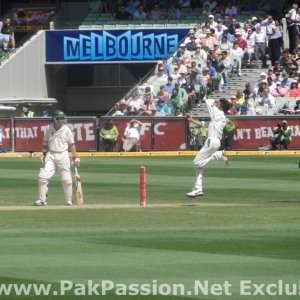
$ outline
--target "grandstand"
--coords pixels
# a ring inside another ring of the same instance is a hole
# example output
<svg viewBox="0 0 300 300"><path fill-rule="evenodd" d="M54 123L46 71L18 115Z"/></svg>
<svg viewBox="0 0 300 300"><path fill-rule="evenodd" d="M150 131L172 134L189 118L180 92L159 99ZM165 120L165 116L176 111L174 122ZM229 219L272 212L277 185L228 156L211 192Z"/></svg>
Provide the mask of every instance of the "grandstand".
<svg viewBox="0 0 300 300"><path fill-rule="evenodd" d="M68 115L77 116L112 116L115 112L115 105L121 101L129 101L133 94L149 87L155 101L162 85L166 84L166 78L162 81L156 79L157 64L159 60L163 60L167 70L167 76L174 72L181 49L181 44L185 42L190 30L194 31L200 45L202 42L204 31L212 29L208 23L209 15L204 15L203 7L185 7L180 9L180 17L176 19L170 17L169 8L161 7L162 18L152 20L148 14L152 8L147 8L147 17L142 20L131 18L126 20L117 18L118 7L102 9L102 11L92 11L88 1L61 1L57 7L57 1L38 1L33 4L31 1L12 1L13 5L3 14L3 18L17 18L20 11L39 10L44 16L44 22L39 24L29 24L15 23L16 48L4 53L0 68L0 86L2 91L0 103L16 105L26 102L35 103L37 114L46 109L62 108ZM260 61L257 69L252 53L250 64L243 64L241 76L239 76L235 58L230 53L230 65L226 67L226 82L219 71L211 77L203 93L203 86L198 83L194 85L195 96L191 101L187 95L183 96L184 108L179 113L173 111L171 106L169 116L183 115L187 109L197 116L206 117L205 98L225 97L229 99L239 89L243 89L247 81L252 86L256 85L261 72L267 72L267 68ZM266 9L262 9L258 6L255 10L242 10L234 17L241 27L255 18L260 21L266 18ZM253 104L260 106L260 115L271 116L286 102L293 106L295 99L287 96L276 100L276 105L269 108L261 104L260 97L252 99ZM201 77L208 59L195 57L195 50L191 49L190 58L183 63L188 67L194 61ZM138 48L131 48L131 54L127 50L138 41L140 47L145 47L142 54L138 53ZM272 7L273 14L279 16L282 7L278 3ZM228 26L223 15L215 14L215 21L221 21ZM103 41L111 43L106 53L101 47ZM209 56L213 46L201 45ZM113 45L118 45L122 51L116 50ZM20 113L18 108L14 114ZM233 30L232 37L237 33ZM189 69L188 78L190 73L193 69ZM267 64L272 64L268 59Z"/></svg>

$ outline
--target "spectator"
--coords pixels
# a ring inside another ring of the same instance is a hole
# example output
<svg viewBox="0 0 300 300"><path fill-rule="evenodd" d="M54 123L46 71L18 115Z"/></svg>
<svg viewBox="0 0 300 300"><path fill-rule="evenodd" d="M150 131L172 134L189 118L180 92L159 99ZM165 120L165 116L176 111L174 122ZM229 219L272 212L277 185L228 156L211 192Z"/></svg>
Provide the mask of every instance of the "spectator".
<svg viewBox="0 0 300 300"><path fill-rule="evenodd" d="M271 60L271 64L274 66L275 65L275 61L279 60L281 52L281 48L283 45L283 39L282 34L279 29L279 27L275 25L271 25L271 32L269 36L269 51Z"/></svg>
<svg viewBox="0 0 300 300"><path fill-rule="evenodd" d="M291 65L290 69L289 76L292 80L295 80L299 82L299 73L296 71L298 71L298 67L294 65Z"/></svg>
<svg viewBox="0 0 300 300"><path fill-rule="evenodd" d="M274 112L274 115L289 115L294 114L294 109L290 108L289 103L287 103L287 102L283 104L283 106L278 108L276 112Z"/></svg>
<svg viewBox="0 0 300 300"><path fill-rule="evenodd" d="M209 27L209 29L215 29L217 26L217 22L215 22L214 17L212 14L208 16L208 20L207 24Z"/></svg>
<svg viewBox="0 0 300 300"><path fill-rule="evenodd" d="M181 8L190 8L191 6L191 1L189 0L179 0L179 4Z"/></svg>
<svg viewBox="0 0 300 300"><path fill-rule="evenodd" d="M233 46L230 50L230 52L231 58L236 60L237 62L238 74L239 78L241 75L242 59L244 54L243 50L239 47L238 46L238 41L234 41Z"/></svg>
<svg viewBox="0 0 300 300"><path fill-rule="evenodd" d="M232 48L232 43L228 41L227 34L223 34L220 42L220 50L223 51L227 51L227 53L229 53L231 48Z"/></svg>
<svg viewBox="0 0 300 300"><path fill-rule="evenodd" d="M246 63L249 59L248 50L248 46L247 42L242 36L241 30L237 30L235 33L236 40L238 41L238 47L242 49L243 50L243 54L242 63Z"/></svg>
<svg viewBox="0 0 300 300"><path fill-rule="evenodd" d="M243 93L245 96L249 96L249 98L255 97L254 96L254 92L253 88L252 88L250 83L248 81L245 85L245 90L244 88Z"/></svg>
<svg viewBox="0 0 300 300"><path fill-rule="evenodd" d="M27 118L31 118L34 117L34 112L30 110L30 105L28 103L24 103L23 108L22 106L22 110L21 117Z"/></svg>
<svg viewBox="0 0 300 300"><path fill-rule="evenodd" d="M296 106L294 108L294 113L296 114L300 114L300 100L297 100L296 102Z"/></svg>
<svg viewBox="0 0 300 300"><path fill-rule="evenodd" d="M270 94L270 91L268 87L266 87L264 91L264 96L262 98L260 102L260 105L270 108L273 108L275 105L275 101L274 97Z"/></svg>
<svg viewBox="0 0 300 300"><path fill-rule="evenodd" d="M230 16L229 16L225 14L224 16L223 23L228 29L231 25L231 20Z"/></svg>
<svg viewBox="0 0 300 300"><path fill-rule="evenodd" d="M181 14L180 10L177 6L176 4L172 4L172 5L168 12L168 18L171 20L177 20L181 19Z"/></svg>
<svg viewBox="0 0 300 300"><path fill-rule="evenodd" d="M254 96L257 97L263 97L265 93L264 92L266 87L268 87L268 83L267 80L262 80L258 83L257 87L254 88Z"/></svg>
<svg viewBox="0 0 300 300"><path fill-rule="evenodd" d="M255 46L254 44L254 50L256 61L256 67L258 68L259 59L261 56L262 62L262 67L264 68L268 67L266 65L266 33L263 31L262 30L260 25L258 25L255 32L253 34Z"/></svg>
<svg viewBox="0 0 300 300"><path fill-rule="evenodd" d="M117 128L114 124L113 121L109 120L111 121L106 121L104 125L101 129L99 134L100 138L100 150L106 152L113 152L115 149L116 142L119 135L118 129Z"/></svg>
<svg viewBox="0 0 300 300"><path fill-rule="evenodd" d="M150 11L149 15L149 19L152 20L159 20L164 19L166 18L166 14L161 10L158 4L155 4L153 9Z"/></svg>
<svg viewBox="0 0 300 300"><path fill-rule="evenodd" d="M203 47L206 51L212 50L213 48L213 46L215 42L216 41L214 37L211 36L211 32L210 29L206 29L205 33L206 35L204 39L203 38L201 42Z"/></svg>
<svg viewBox="0 0 300 300"><path fill-rule="evenodd" d="M243 90L238 89L236 92L236 105L237 103L240 107L244 102L244 95L242 91Z"/></svg>
<svg viewBox="0 0 300 300"><path fill-rule="evenodd" d="M132 18L131 14L129 14L126 10L125 12L125 7L126 6L122 5L119 7L119 11L116 13L115 18L115 19L120 20L131 20Z"/></svg>
<svg viewBox="0 0 300 300"><path fill-rule="evenodd" d="M10 48L13 50L15 47L14 30L13 24L12 26L9 18L7 18L4 22L3 26L2 27L1 32L4 36L4 44L3 42L4 49L6 52Z"/></svg>
<svg viewBox="0 0 300 300"><path fill-rule="evenodd" d="M157 75L159 73L159 69L162 68L163 68L163 70L164 74L168 76L170 71L170 67L169 64L161 60L158 60L154 70L154 75Z"/></svg>
<svg viewBox="0 0 300 300"><path fill-rule="evenodd" d="M163 84L165 84L167 81L168 76L164 73L164 67L160 66L158 69L158 73L157 74L154 78L155 83L156 82L159 82Z"/></svg>
<svg viewBox="0 0 300 300"><path fill-rule="evenodd" d="M255 32L257 27L260 23L258 23L258 21L256 17L254 15L251 20L251 26L250 27L253 32Z"/></svg>
<svg viewBox="0 0 300 300"><path fill-rule="evenodd" d="M235 18L232 18L230 26L228 28L228 32L233 35L235 34L236 30L240 29L241 27L239 23L238 24Z"/></svg>
<svg viewBox="0 0 300 300"><path fill-rule="evenodd" d="M135 92L132 97L127 100L126 104L128 108L129 113L132 115L137 115L139 113L142 103L143 103L138 92Z"/></svg>
<svg viewBox="0 0 300 300"><path fill-rule="evenodd" d="M287 27L289 38L289 53L293 55L296 53L297 53L297 40L298 32L296 23L297 21L296 17L298 5L297 4L293 4L287 15L289 16L286 19L287 23Z"/></svg>
<svg viewBox="0 0 300 300"><path fill-rule="evenodd" d="M212 13L209 9L209 7L210 6L206 5L204 7L203 5L202 15L209 17L207 16L212 15Z"/></svg>
<svg viewBox="0 0 300 300"><path fill-rule="evenodd" d="M191 79L190 76L186 76L185 81L185 82L181 87L186 91L187 99L187 109L190 110L194 108L195 106L196 98L196 94L194 84L191 83Z"/></svg>
<svg viewBox="0 0 300 300"><path fill-rule="evenodd" d="M243 115L248 115L252 116L255 115L255 110L254 103L251 101L249 96L247 95L245 95L244 100L240 108L240 114Z"/></svg>
<svg viewBox="0 0 300 300"><path fill-rule="evenodd" d="M144 11L144 7L142 6L140 6L138 10L136 10L133 16L134 20L145 20L147 16L145 12Z"/></svg>
<svg viewBox="0 0 300 300"><path fill-rule="evenodd" d="M122 139L123 141L122 147L122 151L127 152L131 151L135 151L137 150L137 146L139 142L140 138L140 132L142 124L143 123L139 121L134 119L132 120L130 120L129 124L126 128Z"/></svg>
<svg viewBox="0 0 300 300"><path fill-rule="evenodd" d="M251 63L252 58L254 55L254 49L255 43L252 30L248 30L248 35L245 40L246 40L247 44L247 48L248 58L247 64L250 65Z"/></svg>
<svg viewBox="0 0 300 300"><path fill-rule="evenodd" d="M207 52L203 49L202 49L201 45L198 44L196 48L196 51L193 53L192 58L204 60L202 61L205 61L207 60Z"/></svg>
<svg viewBox="0 0 300 300"><path fill-rule="evenodd" d="M158 91L157 97L161 96L160 95L164 97L166 100L170 98L170 97L169 93L165 90L165 85L161 85L160 88L159 93Z"/></svg>
<svg viewBox="0 0 300 300"><path fill-rule="evenodd" d="M170 75L168 78L168 82L165 84L164 89L169 95L171 95L175 87L175 83L173 83L173 79Z"/></svg>
<svg viewBox="0 0 300 300"><path fill-rule="evenodd" d="M279 81L276 82L276 87L273 89L271 89L271 93L273 97L285 97L287 93L287 91L281 86L281 82Z"/></svg>
<svg viewBox="0 0 300 300"><path fill-rule="evenodd" d="M283 71L283 69L281 65L280 66L280 62L281 61L277 60L274 62L275 64L273 68L273 72L276 76L276 73L282 73Z"/></svg>
<svg viewBox="0 0 300 300"><path fill-rule="evenodd" d="M240 109L240 104L239 106L236 102L236 97L234 94L232 97L231 95L230 102L230 107L228 113L231 115L236 115L238 114Z"/></svg>
<svg viewBox="0 0 300 300"><path fill-rule="evenodd" d="M272 15L268 15L268 16L264 21L263 19L260 23L262 27L262 30L266 32L267 40L267 45L269 42L271 34L272 35L275 25L275 21L273 19Z"/></svg>
<svg viewBox="0 0 300 300"><path fill-rule="evenodd" d="M188 36L185 38L184 43L186 45L191 42L192 37L193 38L196 38L195 33L196 32L192 29L190 29L189 32Z"/></svg>
<svg viewBox="0 0 300 300"><path fill-rule="evenodd" d="M240 30L241 34L243 39L246 39L248 36L248 31L251 30L250 27L249 23L246 21L244 24L243 28Z"/></svg>
<svg viewBox="0 0 300 300"><path fill-rule="evenodd" d="M171 72L170 78L171 76L172 78L175 84L176 82L177 84L179 77L180 79L180 75L178 66L176 66L178 65L174 66L174 70L175 71Z"/></svg>
<svg viewBox="0 0 300 300"><path fill-rule="evenodd" d="M293 80L290 88L288 91L288 96L291 97L300 97L300 88L298 86L298 82L297 80Z"/></svg>
<svg viewBox="0 0 300 300"><path fill-rule="evenodd" d="M156 105L156 111L155 115L158 116L165 116L170 115L170 109L165 102L165 99L163 97L159 97L159 98Z"/></svg>
<svg viewBox="0 0 300 300"><path fill-rule="evenodd" d="M211 79L209 73L209 69L210 68L207 67L203 68L203 72L202 76L204 83L207 88L209 87L211 83Z"/></svg>
<svg viewBox="0 0 300 300"><path fill-rule="evenodd" d="M230 2L229 1L227 8L225 10L225 14L233 18L235 18L237 14L237 8Z"/></svg>
<svg viewBox="0 0 300 300"><path fill-rule="evenodd" d="M177 117L177 115L181 115L183 111L183 100L181 96L179 95L178 91L179 90L175 88L173 91L173 92L170 99L172 107L173 107L174 113Z"/></svg>
<svg viewBox="0 0 300 300"><path fill-rule="evenodd" d="M191 42L186 45L187 46L187 50L190 51L190 55L189 60L191 59L191 50L192 52L196 51L198 45L196 41L196 38L195 37L191 37Z"/></svg>
<svg viewBox="0 0 300 300"><path fill-rule="evenodd" d="M279 124L277 125L277 129L273 131L275 136L271 138L270 142L273 150L278 150L277 145L280 145L281 148L282 146L284 150L288 150L288 146L291 142L292 141L291 136L291 129L288 125L287 121L285 120L284 120Z"/></svg>
<svg viewBox="0 0 300 300"><path fill-rule="evenodd" d="M128 113L126 102L123 98L122 100L121 100L117 103L115 107L115 111L112 116L120 116L127 115Z"/></svg>
<svg viewBox="0 0 300 300"><path fill-rule="evenodd" d="M222 36L225 30L229 30L228 29L225 25L223 25L222 21L218 21L217 26L215 29L215 34L217 35L217 39L220 40L220 36Z"/></svg>
<svg viewBox="0 0 300 300"><path fill-rule="evenodd" d="M154 115L156 110L156 107L154 103L150 94L147 94L144 103L141 107L141 111L140 115L149 116Z"/></svg>
<svg viewBox="0 0 300 300"><path fill-rule="evenodd" d="M209 10L213 12L217 6L219 4L214 0L208 0L203 3L203 7L206 6L208 6Z"/></svg>
<svg viewBox="0 0 300 300"><path fill-rule="evenodd" d="M134 6L134 5L133 1L129 0L128 2L127 0L127 5L125 9L126 12L130 14L133 19L133 17L134 15L137 10Z"/></svg>
<svg viewBox="0 0 300 300"><path fill-rule="evenodd" d="M214 13L214 15L216 19L220 19L222 18L224 14L223 7L220 5L218 5L215 10Z"/></svg>
<svg viewBox="0 0 300 300"><path fill-rule="evenodd" d="M180 48L182 52L182 56L184 60L185 63L189 63L191 58L191 53L187 48L187 47L183 42L181 45L180 43Z"/></svg>

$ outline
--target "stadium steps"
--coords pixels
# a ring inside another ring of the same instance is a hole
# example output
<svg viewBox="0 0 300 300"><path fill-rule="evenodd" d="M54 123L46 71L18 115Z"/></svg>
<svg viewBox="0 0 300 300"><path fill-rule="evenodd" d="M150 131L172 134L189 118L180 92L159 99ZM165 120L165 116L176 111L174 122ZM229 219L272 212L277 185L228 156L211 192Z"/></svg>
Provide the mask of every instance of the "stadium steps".
<svg viewBox="0 0 300 300"><path fill-rule="evenodd" d="M223 98L230 99L231 95L236 95L236 91L239 90L244 90L245 88L245 83L248 82L252 85L256 84L256 83L259 79L261 71L262 72L267 72L267 68L258 68L254 69L251 68L247 69L242 69L242 76L240 77L236 76L231 78L229 83L220 90L212 92L212 94L208 96L208 98L217 99L222 97ZM191 111L192 116L197 117L205 117L209 116L208 110L205 102L201 103L199 103L198 106Z"/></svg>

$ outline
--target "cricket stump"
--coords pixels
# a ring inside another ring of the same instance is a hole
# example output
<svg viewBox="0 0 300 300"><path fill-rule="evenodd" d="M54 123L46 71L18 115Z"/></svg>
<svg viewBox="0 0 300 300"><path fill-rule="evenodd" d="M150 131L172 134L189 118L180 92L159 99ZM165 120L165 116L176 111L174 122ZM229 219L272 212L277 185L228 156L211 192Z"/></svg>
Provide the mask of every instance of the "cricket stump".
<svg viewBox="0 0 300 300"><path fill-rule="evenodd" d="M146 206L146 168L143 166L141 166L140 169L140 206Z"/></svg>

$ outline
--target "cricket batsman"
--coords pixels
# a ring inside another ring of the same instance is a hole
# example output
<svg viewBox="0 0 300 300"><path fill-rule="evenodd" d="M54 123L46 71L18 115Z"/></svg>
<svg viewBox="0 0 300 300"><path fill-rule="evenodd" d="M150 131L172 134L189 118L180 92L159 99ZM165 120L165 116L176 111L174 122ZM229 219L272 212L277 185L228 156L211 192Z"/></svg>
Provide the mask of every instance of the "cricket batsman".
<svg viewBox="0 0 300 300"><path fill-rule="evenodd" d="M70 148L72 155L72 165L79 167L80 161L76 154L76 149L73 135L70 129L67 125L67 120L65 114L59 110L53 112L53 124L48 125L44 134L42 152L43 152L42 161L45 165L40 170L38 177L38 181L39 185L38 190L38 200L34 202L34 205L39 206L47 205L46 201L48 188L48 180L54 175L56 168L59 172L64 192L66 204L70 206L73 204L72 197L72 178L70 168L70 161L68 153L68 149Z"/></svg>
<svg viewBox="0 0 300 300"><path fill-rule="evenodd" d="M197 154L193 162L195 168L196 176L196 181L193 190L185 195L191 198L199 197L203 196L203 189L202 185L203 169L204 166L211 161L216 160L223 160L227 166L229 161L225 155L224 151L219 150L221 143L223 132L226 122L225 114L229 108L229 103L227 99L223 98L215 101L211 99L206 100L206 102L211 119L208 129L208 136L203 147L201 149ZM193 119L190 114L186 114L187 119L191 122L199 126L202 126L201 122Z"/></svg>

